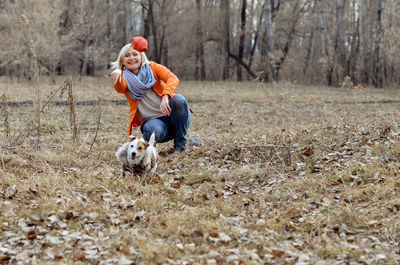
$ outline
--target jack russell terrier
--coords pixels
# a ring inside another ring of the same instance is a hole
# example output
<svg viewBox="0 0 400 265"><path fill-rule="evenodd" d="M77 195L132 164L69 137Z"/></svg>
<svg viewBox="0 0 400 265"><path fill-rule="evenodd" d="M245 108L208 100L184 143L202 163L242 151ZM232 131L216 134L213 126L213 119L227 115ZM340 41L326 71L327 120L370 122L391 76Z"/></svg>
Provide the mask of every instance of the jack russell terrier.
<svg viewBox="0 0 400 265"><path fill-rule="evenodd" d="M121 177L125 177L125 171L130 171L134 174L141 174L144 178L148 173L150 176L154 174L157 168L158 162L158 155L157 151L155 147L155 136L154 132L153 132L148 142L141 138L137 138L133 136L129 136L129 141L119 148L119 149L116 153L117 160L121 163L122 167L121 173Z"/></svg>

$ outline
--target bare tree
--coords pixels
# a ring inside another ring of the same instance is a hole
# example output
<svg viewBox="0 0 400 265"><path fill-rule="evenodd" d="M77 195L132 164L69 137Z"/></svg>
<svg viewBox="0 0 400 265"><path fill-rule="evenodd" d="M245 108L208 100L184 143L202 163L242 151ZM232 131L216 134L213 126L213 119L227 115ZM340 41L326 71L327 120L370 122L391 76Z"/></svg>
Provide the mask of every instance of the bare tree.
<svg viewBox="0 0 400 265"><path fill-rule="evenodd" d="M206 78L205 64L204 51L203 27L202 24L202 11L201 0L196 0L197 16L197 25L196 29L197 35L197 43L196 41L197 46L196 53L195 74L195 79L198 80L205 80Z"/></svg>
<svg viewBox="0 0 400 265"><path fill-rule="evenodd" d="M108 63L116 58L119 49L135 35L140 34L149 40L148 58L169 66L181 79L212 80L230 80L236 76L237 80L258 79L266 81L278 81L282 79L304 83L338 85L347 74L354 82L381 87L400 85L400 60L397 56L400 52L398 45L400 33L400 3L394 0L284 0L234 0L195 0L191 1L177 0L84 0L80 1L64 0L28 0L10 1L0 0L0 29L2 36L0 62L0 74L30 78L30 69L25 62L30 60L29 41L18 17L24 13L31 22L34 32L33 41L37 48L37 60L42 75L68 74L97 75L109 71Z"/></svg>
<svg viewBox="0 0 400 265"><path fill-rule="evenodd" d="M0 29L2 41L0 43L0 48L2 52L0 56L0 73L13 76L31 78L31 73L30 64L25 63L31 61L32 54L29 49L31 41L36 48L38 65L42 75L45 74L54 74L60 62L62 50L59 35L60 30L61 18L59 10L63 8L62 3L55 1L50 3L45 0L39 0L37 1L4 1L2 6L4 10L0 10ZM34 33L31 40L26 27L22 25L20 19L21 15L25 15L30 23L31 28Z"/></svg>
<svg viewBox="0 0 400 265"><path fill-rule="evenodd" d="M384 65L384 27L383 23L384 19L385 4L386 0L378 0L377 3L378 7L377 8L377 41L375 49L375 53L374 74L374 82L377 87L383 87L385 77L384 70L385 66Z"/></svg>
<svg viewBox="0 0 400 265"><path fill-rule="evenodd" d="M252 42L251 48L249 54L249 60L248 67L250 68L253 62L253 60L257 45L258 45L258 41L260 34L263 18L263 11L265 6L265 2L263 2L261 7L260 9L261 11L258 17L258 22L255 29L254 30L253 37L250 41L250 45ZM256 10L259 8L254 7L254 1L252 1L252 10ZM256 17L255 11L251 17Z"/></svg>
<svg viewBox="0 0 400 265"><path fill-rule="evenodd" d="M270 70L272 80L276 80L276 75L274 66L272 62L271 63L271 58L275 55L274 36L274 27L272 19L272 15L273 1L271 0L267 0L265 1L264 12L264 20L266 31L266 37L265 35L267 46L267 56L268 60L265 60L268 62L269 72ZM265 80L268 81L268 78Z"/></svg>
<svg viewBox="0 0 400 265"><path fill-rule="evenodd" d="M303 73L306 74L310 64L311 59L312 51L313 44L315 31L316 29L315 25L317 24L314 18L314 17L316 13L317 1L319 0L314 0L313 8L311 13L312 21L311 31L309 35L308 46L306 53L305 61L304 66Z"/></svg>
<svg viewBox="0 0 400 265"><path fill-rule="evenodd" d="M366 6L365 1L362 1L358 2L358 22L357 20L358 26L358 60L359 62L357 74L358 74L358 79L360 83L367 83L367 75L366 77L367 72L365 68L365 62L364 55L365 57L364 50L365 45L364 42L364 22L365 10Z"/></svg>
<svg viewBox="0 0 400 265"><path fill-rule="evenodd" d="M336 5L336 15L337 29L336 46L335 48L338 59L338 64L339 68L338 73L338 79L342 81L344 77L344 73L346 72L346 61L345 40L345 26L343 18L343 0L337 0Z"/></svg>
<svg viewBox="0 0 400 265"><path fill-rule="evenodd" d="M222 16L223 24L223 40L225 52L225 59L223 69L224 69L223 74L223 80L226 80L230 78L230 61L229 57L230 51L230 15L229 0L221 0L221 3L220 8Z"/></svg>
<svg viewBox="0 0 400 265"><path fill-rule="evenodd" d="M241 14L240 19L241 17L240 24L239 41L238 54L238 58L241 60L243 60L244 48L245 42L246 22L246 10L247 0L242 0ZM237 68L237 79L238 81L242 81L242 69L240 65Z"/></svg>
<svg viewBox="0 0 400 265"><path fill-rule="evenodd" d="M290 48L295 37L296 29L299 21L304 13L304 9L308 8L308 1L299 1L295 0L291 12L291 19L289 23L288 32L286 37L286 41L284 41L279 53L275 55L275 63L271 66L275 69L273 71L275 74L275 79L278 80L280 79L280 72L282 65L285 61L288 55Z"/></svg>

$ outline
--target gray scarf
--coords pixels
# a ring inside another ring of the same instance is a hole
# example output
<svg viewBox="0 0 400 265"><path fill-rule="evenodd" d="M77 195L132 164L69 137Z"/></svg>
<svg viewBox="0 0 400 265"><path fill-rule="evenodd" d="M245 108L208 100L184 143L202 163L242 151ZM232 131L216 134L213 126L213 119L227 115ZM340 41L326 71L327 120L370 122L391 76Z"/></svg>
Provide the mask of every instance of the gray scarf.
<svg viewBox="0 0 400 265"><path fill-rule="evenodd" d="M145 64L140 67L138 74L136 75L126 68L123 72L123 74L124 78L127 83L128 88L128 92L131 98L135 100L139 100L140 99L152 88L156 81L152 70L149 64Z"/></svg>

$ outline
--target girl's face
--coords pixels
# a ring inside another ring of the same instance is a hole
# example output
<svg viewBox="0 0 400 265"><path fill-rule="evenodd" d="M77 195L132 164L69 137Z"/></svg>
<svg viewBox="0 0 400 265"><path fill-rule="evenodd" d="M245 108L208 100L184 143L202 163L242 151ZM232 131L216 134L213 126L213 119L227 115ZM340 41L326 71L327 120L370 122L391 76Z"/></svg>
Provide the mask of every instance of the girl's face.
<svg viewBox="0 0 400 265"><path fill-rule="evenodd" d="M132 48L131 46L127 51L123 57L122 62L122 63L125 67L125 68L129 70L135 74L138 74L142 61L140 53Z"/></svg>

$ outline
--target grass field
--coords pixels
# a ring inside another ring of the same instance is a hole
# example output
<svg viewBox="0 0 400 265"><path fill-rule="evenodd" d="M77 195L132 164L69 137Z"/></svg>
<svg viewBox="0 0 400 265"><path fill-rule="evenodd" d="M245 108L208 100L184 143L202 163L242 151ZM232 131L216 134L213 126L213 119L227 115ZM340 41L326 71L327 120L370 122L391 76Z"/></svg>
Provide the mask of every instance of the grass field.
<svg viewBox="0 0 400 265"><path fill-rule="evenodd" d="M142 185L132 176L119 178L120 167L113 154L125 140L128 117L128 105L123 103L124 97L114 91L108 78L85 78L72 81L79 143L73 144L70 117L70 106L52 103L67 101L67 95L56 95L40 115L41 120L39 143L36 128L26 131L31 121L37 117L33 84L4 80L0 83L1 93L7 95L8 109L3 108L0 124L1 155L0 160L0 264L299 264L399 264L400 256L400 144L399 113L400 97L397 90L365 88L359 92L342 88L306 87L282 82L278 84L221 82L182 82L177 92L185 96L195 112L188 137L204 137L211 140L200 145L189 145L186 152L161 156L157 176ZM62 78L53 83L41 80L40 89L43 103L64 82ZM157 145L160 152L172 148L172 143ZM92 105L99 99L103 100L102 105Z"/></svg>

